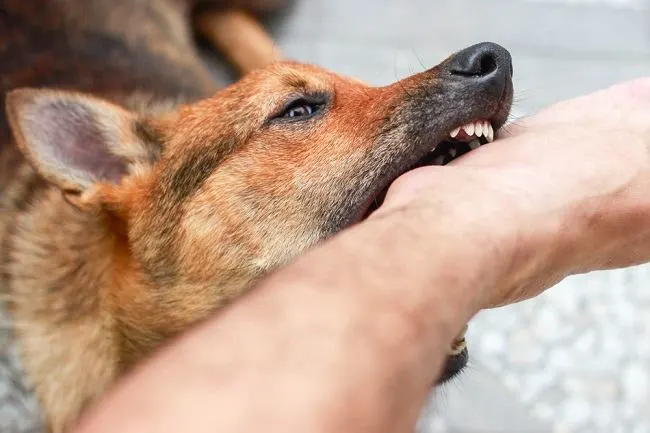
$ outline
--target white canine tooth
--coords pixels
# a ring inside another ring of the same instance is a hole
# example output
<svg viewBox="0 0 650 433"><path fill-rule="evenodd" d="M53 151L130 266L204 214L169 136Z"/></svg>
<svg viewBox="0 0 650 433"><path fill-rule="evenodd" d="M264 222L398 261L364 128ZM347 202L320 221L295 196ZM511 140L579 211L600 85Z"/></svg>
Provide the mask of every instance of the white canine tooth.
<svg viewBox="0 0 650 433"><path fill-rule="evenodd" d="M488 128L488 134L487 138L488 142L493 142L494 140L494 131L492 125L489 125Z"/></svg>
<svg viewBox="0 0 650 433"><path fill-rule="evenodd" d="M480 146L480 144L479 140L472 140L469 144L470 149L474 150Z"/></svg>
<svg viewBox="0 0 650 433"><path fill-rule="evenodd" d="M470 136L474 135L474 131L475 127L473 123L465 125L464 124L463 128L467 135Z"/></svg>
<svg viewBox="0 0 650 433"><path fill-rule="evenodd" d="M479 121L475 123L475 134L477 137L481 137L483 134L483 123Z"/></svg>
<svg viewBox="0 0 650 433"><path fill-rule="evenodd" d="M453 138L455 138L458 134L460 131L460 127L459 127L455 128L455 129L451 131L450 136Z"/></svg>
<svg viewBox="0 0 650 433"><path fill-rule="evenodd" d="M455 148L451 148L448 153L449 153L449 154L452 158L455 157L456 157L457 151Z"/></svg>
<svg viewBox="0 0 650 433"><path fill-rule="evenodd" d="M485 120L484 122L483 120L483 128L484 134L483 134L486 138L488 135L488 128L491 128L491 124L489 121Z"/></svg>

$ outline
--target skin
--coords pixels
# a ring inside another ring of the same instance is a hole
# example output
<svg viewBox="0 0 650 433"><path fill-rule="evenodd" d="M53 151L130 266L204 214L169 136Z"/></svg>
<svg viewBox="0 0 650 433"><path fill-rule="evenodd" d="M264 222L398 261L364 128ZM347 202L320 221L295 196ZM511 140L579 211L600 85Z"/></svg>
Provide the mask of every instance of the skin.
<svg viewBox="0 0 650 433"><path fill-rule="evenodd" d="M382 207L366 221L347 230L262 282L255 290L212 319L199 326L143 364L85 415L75 433L125 432L257 432L262 425L265 432L410 432L454 334L480 309L531 298L568 275L599 269L617 268L647 262L650 254L650 79L641 79L559 104L511 127L509 137L464 156L448 167L429 167L405 174L393 184Z"/></svg>

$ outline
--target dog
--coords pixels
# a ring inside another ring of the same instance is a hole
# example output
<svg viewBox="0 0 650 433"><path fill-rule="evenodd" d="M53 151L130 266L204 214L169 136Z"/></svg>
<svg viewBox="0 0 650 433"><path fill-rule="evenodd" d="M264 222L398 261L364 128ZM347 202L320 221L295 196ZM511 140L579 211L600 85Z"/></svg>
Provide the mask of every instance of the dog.
<svg viewBox="0 0 650 433"><path fill-rule="evenodd" d="M9 295L22 364L35 389L49 432L60 433L73 424L81 412L116 380L157 348L252 288L265 275L292 261L302 252L367 217L380 204L390 183L406 171L424 165L442 165L483 144L491 142L509 116L513 93L511 56L502 46L484 42L455 53L431 69L384 87L372 87L313 65L281 60L249 72L235 83L218 90L192 42L189 12L195 3L178 0L0 0L0 84L7 101L0 120L0 285ZM452 348L441 382L455 375L467 363L467 350L461 335Z"/></svg>

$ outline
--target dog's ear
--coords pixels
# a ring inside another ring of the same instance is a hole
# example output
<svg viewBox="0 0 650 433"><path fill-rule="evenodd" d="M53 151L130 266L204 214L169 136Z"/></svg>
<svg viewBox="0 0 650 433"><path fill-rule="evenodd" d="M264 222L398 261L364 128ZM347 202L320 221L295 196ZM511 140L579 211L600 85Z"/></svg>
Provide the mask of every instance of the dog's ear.
<svg viewBox="0 0 650 433"><path fill-rule="evenodd" d="M159 157L160 145L148 131L146 120L139 119L137 115L107 101L86 95L52 90L18 89L7 93L6 110L11 128L18 145L26 157L43 177L57 185L66 193L80 194L98 182L119 184L123 177L139 167L150 165Z"/></svg>

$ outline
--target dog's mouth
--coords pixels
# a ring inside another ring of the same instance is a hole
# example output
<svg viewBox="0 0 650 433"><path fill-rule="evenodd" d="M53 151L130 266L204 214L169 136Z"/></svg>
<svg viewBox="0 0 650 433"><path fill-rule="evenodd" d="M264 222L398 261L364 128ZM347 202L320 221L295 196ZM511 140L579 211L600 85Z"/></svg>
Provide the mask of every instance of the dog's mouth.
<svg viewBox="0 0 650 433"><path fill-rule="evenodd" d="M497 121L490 119L480 119L457 127L450 131L446 138L438 143L415 163L407 169L400 172L374 198L370 203L362 219L365 219L382 205L388 190L393 181L398 177L407 172L423 166L443 166L458 158L495 140L495 134L505 121ZM450 346L442 373L437 380L436 385L440 385L450 380L459 374L468 363L469 356L465 336L467 325L455 339Z"/></svg>
<svg viewBox="0 0 650 433"><path fill-rule="evenodd" d="M466 325L461 332L454 340L451 345L450 350L447 354L447 358L441 374L437 381L437 384L442 384L450 380L460 373L461 371L466 365L469 359L469 355L467 347L465 335L469 326Z"/></svg>
<svg viewBox="0 0 650 433"><path fill-rule="evenodd" d="M494 129L490 120L479 120L454 129L450 133L448 138L437 145L428 153L411 169L427 165L444 165L483 145L494 141Z"/></svg>
<svg viewBox="0 0 650 433"><path fill-rule="evenodd" d="M369 216L382 205L388 190L393 181L398 177L407 172L423 166L443 166L460 157L486 144L493 142L500 125L495 125L494 121L490 120L480 119L455 128L448 134L447 138L437 144L413 165L407 169L402 171L396 176L369 202L367 210L363 214L361 220L365 220Z"/></svg>

